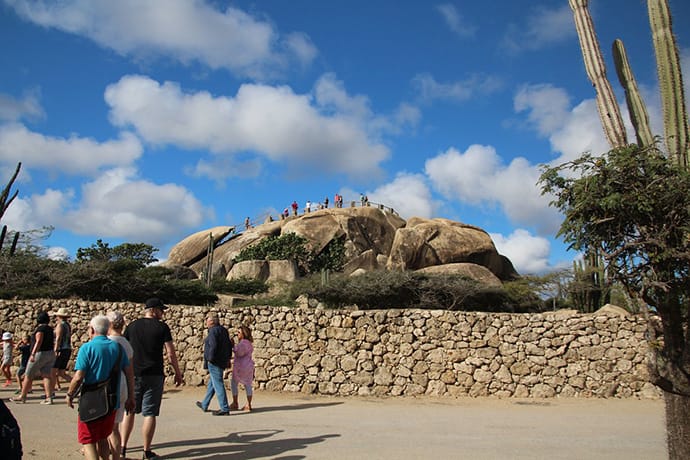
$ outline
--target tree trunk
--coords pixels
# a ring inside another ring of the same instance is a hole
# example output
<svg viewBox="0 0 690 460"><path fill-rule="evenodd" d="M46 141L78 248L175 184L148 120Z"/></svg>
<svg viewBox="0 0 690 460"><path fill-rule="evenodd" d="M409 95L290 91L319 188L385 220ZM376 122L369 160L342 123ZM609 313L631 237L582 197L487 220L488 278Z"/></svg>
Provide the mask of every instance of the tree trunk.
<svg viewBox="0 0 690 460"><path fill-rule="evenodd" d="M664 392L665 405L666 411L666 421L668 456L670 460L685 460L690 459L690 397Z"/></svg>

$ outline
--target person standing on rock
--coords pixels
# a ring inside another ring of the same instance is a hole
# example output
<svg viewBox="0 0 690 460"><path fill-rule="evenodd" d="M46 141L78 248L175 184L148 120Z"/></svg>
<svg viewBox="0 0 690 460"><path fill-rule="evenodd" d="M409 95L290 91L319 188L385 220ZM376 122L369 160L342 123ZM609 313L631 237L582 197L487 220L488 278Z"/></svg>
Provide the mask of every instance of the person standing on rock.
<svg viewBox="0 0 690 460"><path fill-rule="evenodd" d="M298 203L295 201L293 201L292 205L291 205L294 217L298 215Z"/></svg>
<svg viewBox="0 0 690 460"><path fill-rule="evenodd" d="M239 394L238 384L241 383L245 388L247 399L247 404L243 407L243 411L248 412L252 411L252 405L251 407L253 392L252 386L254 377L253 344L253 340L250 328L245 325L241 325L238 331L238 342L234 348L234 359L232 369L231 389L233 398L231 409L236 411L239 407L238 402L238 392Z"/></svg>
<svg viewBox="0 0 690 460"><path fill-rule="evenodd" d="M125 331L124 336L130 343L134 351L134 363L136 414L141 413L144 418L142 429L144 459L156 459L160 457L151 450L152 443L156 427L156 418L159 414L163 394L165 378L163 352L164 348L175 373L174 381L177 386L184 384L183 376L180 370L170 328L161 320L167 307L159 298L151 298L146 301L144 317L138 319L129 324ZM126 417L122 443L125 450L133 427L134 419Z"/></svg>
<svg viewBox="0 0 690 460"><path fill-rule="evenodd" d="M226 390L223 379L224 370L230 367L233 345L232 339L230 338L228 330L220 324L218 315L214 314L210 314L206 319L206 325L208 329L208 333L204 343L204 367L208 369L209 375L209 380L205 397L201 402L197 401L196 406L206 413L213 397L216 394L220 409L213 412L213 415L220 416L229 415L229 408Z"/></svg>

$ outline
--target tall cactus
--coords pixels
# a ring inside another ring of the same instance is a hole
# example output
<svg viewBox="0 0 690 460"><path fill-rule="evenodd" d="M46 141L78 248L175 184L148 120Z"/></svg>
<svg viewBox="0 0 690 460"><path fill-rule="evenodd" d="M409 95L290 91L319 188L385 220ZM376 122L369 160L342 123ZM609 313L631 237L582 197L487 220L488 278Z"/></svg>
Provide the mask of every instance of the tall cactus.
<svg viewBox="0 0 690 460"><path fill-rule="evenodd" d="M18 195L18 191L14 191L16 192L10 196L11 188L15 181L20 171L21 167L21 162L19 162L13 175L5 187L0 194L0 220L12 202Z"/></svg>
<svg viewBox="0 0 690 460"><path fill-rule="evenodd" d="M597 106L604 132L611 147L616 148L627 145L627 138L625 128L615 96L606 75L606 68L596 34L591 16L588 9L588 0L568 0L573 12L577 31L587 74L596 91Z"/></svg>
<svg viewBox="0 0 690 460"><path fill-rule="evenodd" d="M689 131L687 112L685 106L685 100L682 76L679 60L678 51L672 29L672 20L667 0L648 0L648 13L656 57L658 77L660 89L664 122L665 138L668 153L681 167L688 168Z"/></svg>
<svg viewBox="0 0 690 460"><path fill-rule="evenodd" d="M642 147L651 145L654 141L649 122L649 117L646 108L639 91L638 87L628 60L626 51L623 42L619 39L615 39L613 46L613 56L616 70L619 80L625 91L626 101L632 123L634 127L638 144Z"/></svg>

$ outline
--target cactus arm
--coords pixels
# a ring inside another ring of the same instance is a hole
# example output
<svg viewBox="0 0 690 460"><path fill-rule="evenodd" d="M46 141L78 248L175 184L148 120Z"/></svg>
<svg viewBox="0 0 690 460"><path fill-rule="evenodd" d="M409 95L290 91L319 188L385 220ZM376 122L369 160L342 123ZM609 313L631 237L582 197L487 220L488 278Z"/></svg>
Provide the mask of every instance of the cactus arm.
<svg viewBox="0 0 690 460"><path fill-rule="evenodd" d="M588 9L588 0L568 0L573 13L576 27L587 74L596 91L597 106L604 132L611 147L616 148L627 145L627 138L624 125L619 108L609 81L606 76L606 69L599 44L596 36L592 19Z"/></svg>
<svg viewBox="0 0 690 460"><path fill-rule="evenodd" d="M672 31L672 22L667 0L648 0L647 4L653 43L656 55L658 76L661 96L666 144L669 156L675 160L681 167L688 168L689 131L683 84L676 41Z"/></svg>
<svg viewBox="0 0 690 460"><path fill-rule="evenodd" d="M632 124L634 125L637 141L639 146L643 147L651 145L654 141L649 122L649 117L643 100L641 96L634 76L628 60L626 51L623 42L619 39L615 39L613 46L613 55L616 71L621 85L625 91L626 101Z"/></svg>

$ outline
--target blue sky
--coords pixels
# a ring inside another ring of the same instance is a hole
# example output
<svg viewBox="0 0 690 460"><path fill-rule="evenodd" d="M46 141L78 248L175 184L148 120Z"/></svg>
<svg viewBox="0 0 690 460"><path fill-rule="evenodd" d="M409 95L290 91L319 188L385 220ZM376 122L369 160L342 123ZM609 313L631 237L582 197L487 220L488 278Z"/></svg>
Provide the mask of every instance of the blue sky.
<svg viewBox="0 0 690 460"><path fill-rule="evenodd" d="M541 163L558 164L586 151L601 152L608 150L598 119L592 87L586 76L568 0L496 0L489 2L360 1L80 0L46 1L0 0L0 178L4 184L19 160L24 164L16 187L21 193L2 220L12 229L24 230L52 224L56 230L46 243L54 254L74 255L77 248L90 246L99 238L114 245L124 242L146 242L160 249L157 257L165 259L171 246L192 233L218 225L240 225L248 215L257 224L296 200L300 206L342 193L347 201L365 192L371 200L392 206L404 217L443 217L479 226L490 232L499 251L509 257L521 273L540 273L571 262L574 257L555 236L561 219L535 185ZM658 134L660 129L657 81L645 3L641 0L590 0L590 5L616 96L624 101L610 57L612 40L622 38ZM670 0L686 78L690 80L690 35L679 18L690 18L690 1Z"/></svg>

